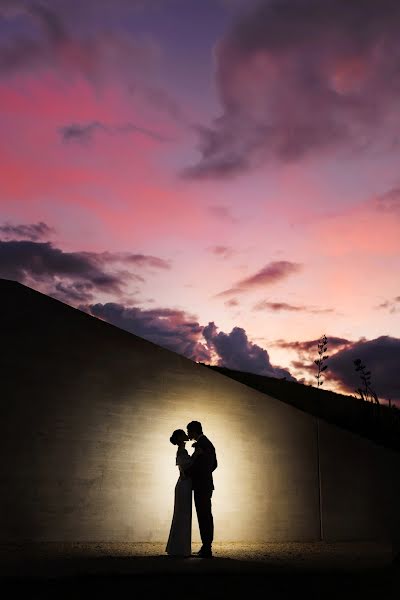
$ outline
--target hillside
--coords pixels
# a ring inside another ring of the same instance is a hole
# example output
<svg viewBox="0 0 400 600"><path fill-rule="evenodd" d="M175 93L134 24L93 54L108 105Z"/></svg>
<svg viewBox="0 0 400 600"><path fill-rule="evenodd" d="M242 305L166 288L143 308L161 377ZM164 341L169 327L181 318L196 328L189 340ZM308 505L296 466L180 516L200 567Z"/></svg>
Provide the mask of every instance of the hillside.
<svg viewBox="0 0 400 600"><path fill-rule="evenodd" d="M400 410L394 407L390 408L385 405L378 405L363 401L357 398L282 379L275 378L208 365L205 366L240 382L259 391L266 393L282 401L323 419L331 423L367 438L383 446L400 451Z"/></svg>

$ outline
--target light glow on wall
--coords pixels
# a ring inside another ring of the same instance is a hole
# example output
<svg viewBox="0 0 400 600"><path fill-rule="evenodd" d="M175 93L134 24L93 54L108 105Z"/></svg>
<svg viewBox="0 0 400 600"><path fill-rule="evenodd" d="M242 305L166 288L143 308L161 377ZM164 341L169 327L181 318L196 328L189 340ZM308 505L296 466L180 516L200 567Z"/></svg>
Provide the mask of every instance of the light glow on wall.
<svg viewBox="0 0 400 600"><path fill-rule="evenodd" d="M147 434L138 426L138 420L134 426L132 454L141 454L140 468L131 482L132 490L130 498L135 500L131 505L121 506L121 510L132 515L136 533L142 539L148 541L167 541L172 518L174 503L174 489L179 476L179 470L175 463L177 447L170 443L169 439L174 429L185 429L190 420L201 420L204 432L216 448L218 467L213 474L215 490L212 499L216 541L223 538L231 540L232 531L231 524L236 519L251 512L251 469L249 469L249 449L255 446L253 442L246 450L244 441L239 433L240 425L234 417L217 413L210 407L205 406L204 399L197 398L193 393L190 400L174 404L154 412L151 420L153 425ZM193 515L192 542L200 541L196 512L193 501ZM189 454L193 454L192 441L185 444Z"/></svg>
<svg viewBox="0 0 400 600"><path fill-rule="evenodd" d="M233 433L222 419L215 416L200 416L204 432L216 447L218 466L213 475L215 489L212 498L212 502L216 540L226 536L225 528L231 523L235 515L245 514L251 511L249 479L246 475L247 471L247 454L243 455L240 451L240 444L234 444ZM163 420L163 426L158 432L153 446L156 458L154 473L157 491L150 496L148 508L158 515L159 532L164 532L167 538L172 518L174 499L174 490L179 474L175 461L177 447L170 444L169 437L174 429L181 428L185 430L187 423L191 420L197 420L198 410L188 411L184 409L177 409L176 414L170 415ZM200 541L196 512L193 502L192 537L193 541ZM188 442L186 446L189 454L193 454L192 442ZM191 418L191 414L197 415Z"/></svg>

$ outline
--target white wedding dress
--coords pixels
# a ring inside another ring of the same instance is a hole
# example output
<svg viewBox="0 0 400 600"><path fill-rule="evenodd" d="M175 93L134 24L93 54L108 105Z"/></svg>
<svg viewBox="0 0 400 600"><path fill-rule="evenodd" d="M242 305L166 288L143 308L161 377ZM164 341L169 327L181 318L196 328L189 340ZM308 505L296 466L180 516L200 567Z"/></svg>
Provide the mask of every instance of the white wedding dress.
<svg viewBox="0 0 400 600"><path fill-rule="evenodd" d="M174 509L172 522L169 537L166 548L166 552L172 556L191 556L191 550L192 511L192 479L184 477L184 468L191 464L191 458L186 449L177 451L176 462L180 472L180 475L175 487L174 504Z"/></svg>

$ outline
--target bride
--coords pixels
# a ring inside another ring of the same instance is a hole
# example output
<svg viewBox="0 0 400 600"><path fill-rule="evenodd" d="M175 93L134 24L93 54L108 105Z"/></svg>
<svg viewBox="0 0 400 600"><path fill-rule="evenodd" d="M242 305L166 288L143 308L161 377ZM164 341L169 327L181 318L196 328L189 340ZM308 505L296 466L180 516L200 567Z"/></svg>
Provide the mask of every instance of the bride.
<svg viewBox="0 0 400 600"><path fill-rule="evenodd" d="M172 522L169 537L166 548L166 552L171 556L175 556L186 557L191 555L192 506L192 479L186 476L184 470L190 466L199 454L203 452L200 448L196 448L195 452L190 456L184 445L189 439L184 430L175 430L170 439L171 443L178 446L176 457L176 465L178 466L180 475L176 484L175 489L174 509Z"/></svg>

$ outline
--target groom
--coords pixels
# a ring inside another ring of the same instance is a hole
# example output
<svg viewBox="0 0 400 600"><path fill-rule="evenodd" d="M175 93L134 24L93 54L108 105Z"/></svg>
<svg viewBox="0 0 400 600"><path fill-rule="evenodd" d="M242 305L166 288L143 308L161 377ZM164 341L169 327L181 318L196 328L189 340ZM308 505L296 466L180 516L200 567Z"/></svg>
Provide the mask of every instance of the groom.
<svg viewBox="0 0 400 600"><path fill-rule="evenodd" d="M217 461L215 449L212 443L203 433L201 423L197 421L192 421L187 426L187 434L190 440L195 440L193 447L201 448L202 453L197 457L192 466L185 471L188 476L192 478L192 483L194 494L194 498L202 543L201 549L195 556L202 558L212 558L212 547L214 528L213 517L211 507L211 499L214 488L212 472L217 468Z"/></svg>

